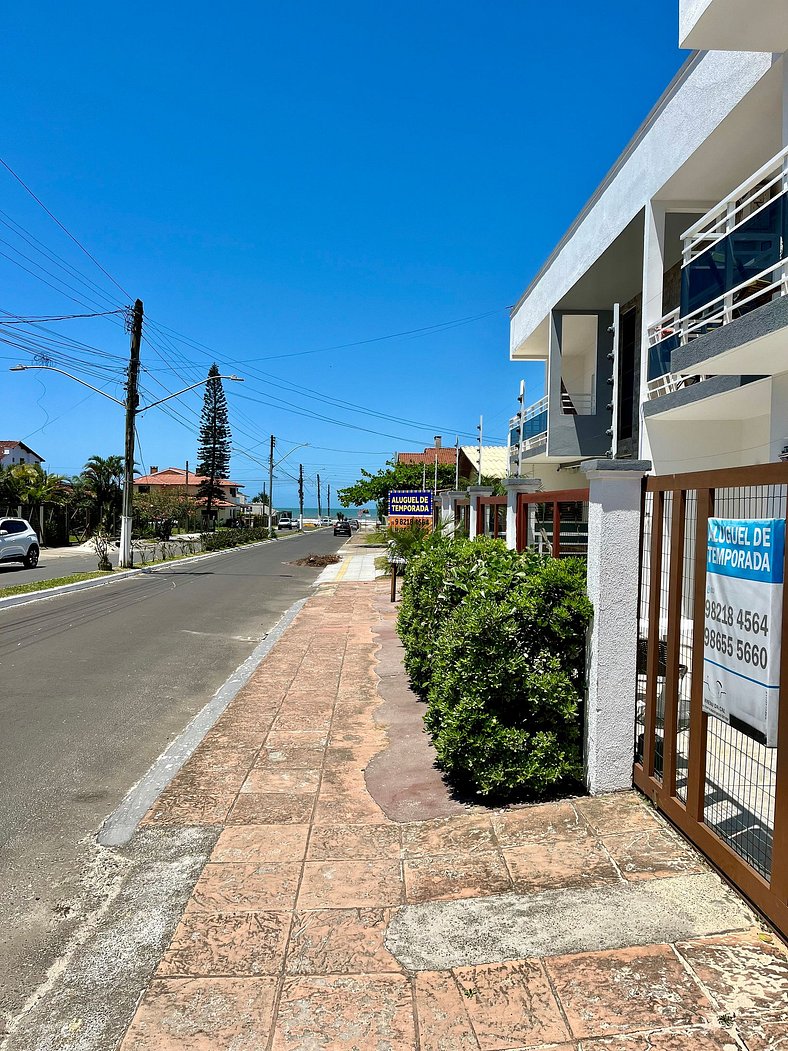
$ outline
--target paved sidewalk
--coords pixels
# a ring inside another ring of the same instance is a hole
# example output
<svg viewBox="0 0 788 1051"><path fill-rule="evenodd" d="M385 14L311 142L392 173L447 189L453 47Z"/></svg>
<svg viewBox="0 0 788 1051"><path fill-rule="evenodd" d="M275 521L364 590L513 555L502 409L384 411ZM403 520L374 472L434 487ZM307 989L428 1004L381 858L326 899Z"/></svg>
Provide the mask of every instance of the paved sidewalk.
<svg viewBox="0 0 788 1051"><path fill-rule="evenodd" d="M386 760L401 737L413 736L417 700L406 705L386 584L334 584L320 589L145 819L147 827L176 832L193 827L214 829L218 837L163 958L144 993L122 1044L122 1051L496 1051L539 1048L555 1051L723 1051L785 1048L788 1029L788 959L781 943L758 925L746 907L635 793L497 810L462 805L448 794L433 769L403 762L396 792ZM388 682L389 698L382 706L377 671ZM407 802L408 821L394 820ZM390 699L398 675L399 702Z"/></svg>
<svg viewBox="0 0 788 1051"><path fill-rule="evenodd" d="M378 549L373 552L350 548L344 546L338 553L341 557L342 561L326 567L316 581L316 585L342 582L349 583L371 582L376 579L377 573L375 566L375 560L382 552Z"/></svg>

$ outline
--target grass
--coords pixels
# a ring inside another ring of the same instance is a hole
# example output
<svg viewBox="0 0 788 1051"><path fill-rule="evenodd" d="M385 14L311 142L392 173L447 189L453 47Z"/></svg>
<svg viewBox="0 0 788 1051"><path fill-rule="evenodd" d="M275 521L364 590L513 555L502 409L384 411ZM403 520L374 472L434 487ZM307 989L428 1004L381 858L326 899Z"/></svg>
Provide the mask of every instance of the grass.
<svg viewBox="0 0 788 1051"><path fill-rule="evenodd" d="M386 545L388 538L386 532L379 530L377 530L364 535L363 541L365 545L376 546Z"/></svg>
<svg viewBox="0 0 788 1051"><path fill-rule="evenodd" d="M111 575L110 571L98 571L76 573L61 577L48 580L8 586L0 588L0 598L16 595L25 594L58 587L73 583Z"/></svg>
<svg viewBox="0 0 788 1051"><path fill-rule="evenodd" d="M387 575L389 575L391 566L386 556L379 556L374 559L375 570L384 572Z"/></svg>

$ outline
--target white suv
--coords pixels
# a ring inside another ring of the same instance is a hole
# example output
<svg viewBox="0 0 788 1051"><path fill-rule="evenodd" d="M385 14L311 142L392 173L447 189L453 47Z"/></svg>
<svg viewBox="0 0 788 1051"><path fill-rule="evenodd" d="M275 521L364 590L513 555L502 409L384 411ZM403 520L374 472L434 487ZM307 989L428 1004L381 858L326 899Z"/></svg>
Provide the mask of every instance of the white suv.
<svg viewBox="0 0 788 1051"><path fill-rule="evenodd" d="M39 559L39 543L37 534L30 524L26 520L18 518L0 518L0 562L22 562L26 568L35 568Z"/></svg>

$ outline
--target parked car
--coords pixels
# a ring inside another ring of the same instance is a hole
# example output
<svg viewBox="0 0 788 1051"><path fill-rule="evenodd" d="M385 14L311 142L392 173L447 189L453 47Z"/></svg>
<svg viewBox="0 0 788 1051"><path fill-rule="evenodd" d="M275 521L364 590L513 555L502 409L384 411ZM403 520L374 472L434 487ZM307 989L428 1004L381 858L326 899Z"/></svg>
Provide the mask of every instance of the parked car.
<svg viewBox="0 0 788 1051"><path fill-rule="evenodd" d="M281 513L278 518L278 528L283 529L293 529L293 521L291 513Z"/></svg>
<svg viewBox="0 0 788 1051"><path fill-rule="evenodd" d="M352 533L350 522L346 520L341 520L334 523L333 534L335 536L345 536L350 537Z"/></svg>
<svg viewBox="0 0 788 1051"><path fill-rule="evenodd" d="M353 531L357 531L360 528L358 519L351 519L350 521L351 527Z"/></svg>
<svg viewBox="0 0 788 1051"><path fill-rule="evenodd" d="M322 516L319 520L319 526L322 527L331 525L331 519L326 516Z"/></svg>
<svg viewBox="0 0 788 1051"><path fill-rule="evenodd" d="M34 568L38 563L40 550L38 537L35 531L28 521L18 518L5 518L0 520L0 562L22 562L26 568Z"/></svg>

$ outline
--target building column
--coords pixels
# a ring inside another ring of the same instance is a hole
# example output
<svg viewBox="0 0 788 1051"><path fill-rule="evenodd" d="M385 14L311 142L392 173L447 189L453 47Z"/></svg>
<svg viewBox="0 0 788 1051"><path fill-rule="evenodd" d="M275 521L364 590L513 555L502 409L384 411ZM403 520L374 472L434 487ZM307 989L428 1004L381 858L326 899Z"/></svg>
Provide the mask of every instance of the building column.
<svg viewBox="0 0 788 1051"><path fill-rule="evenodd" d="M650 462L600 459L587 461L581 465L589 480L587 587L593 610L587 645L587 687L585 711L585 781L590 794L629 789L632 784L638 618L639 551L642 479L651 468Z"/></svg>
<svg viewBox="0 0 788 1051"><path fill-rule="evenodd" d="M517 522L518 494L523 493L531 493L540 490L542 486L541 479L533 478L511 477L503 480L507 495L506 540L506 547L514 551L517 546Z"/></svg>
<svg viewBox="0 0 788 1051"><path fill-rule="evenodd" d="M444 491L439 493L440 509L439 527L440 531L443 535L454 536L456 525L456 500L464 498L465 494L463 491Z"/></svg>
<svg viewBox="0 0 788 1051"><path fill-rule="evenodd" d="M647 388L648 384L649 350L648 330L651 325L663 316L663 301L666 209L665 203L650 200L645 205L644 228L641 329L641 348L640 407L648 400ZM641 411L639 431L639 456L651 457L648 436Z"/></svg>
<svg viewBox="0 0 788 1051"><path fill-rule="evenodd" d="M477 536L478 514L478 498L492 495L492 487L478 486L472 486L468 488L467 493L470 505L469 532L469 538L473 539Z"/></svg>

